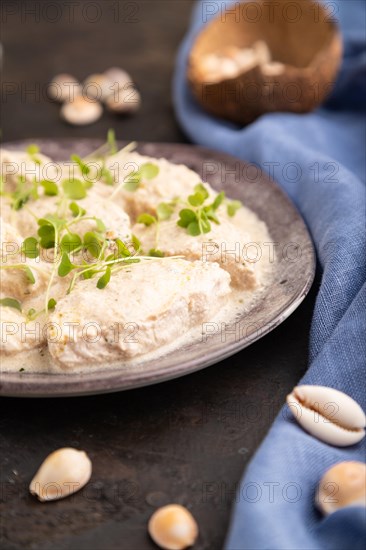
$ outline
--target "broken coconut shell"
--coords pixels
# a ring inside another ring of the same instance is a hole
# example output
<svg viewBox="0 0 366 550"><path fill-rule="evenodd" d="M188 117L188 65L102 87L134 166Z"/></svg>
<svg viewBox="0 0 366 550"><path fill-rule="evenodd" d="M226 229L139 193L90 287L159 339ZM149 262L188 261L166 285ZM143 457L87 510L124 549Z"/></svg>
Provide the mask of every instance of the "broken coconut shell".
<svg viewBox="0 0 366 550"><path fill-rule="evenodd" d="M342 40L337 26L324 6L310 0L300 0L295 3L289 3L284 0L279 0L270 10L269 3L265 0L259 0L254 3L236 3L210 21L197 36L190 53L187 76L193 92L199 103L212 114L242 124L250 123L263 114L280 111L284 112L305 113L314 109L328 96L332 88L341 62L342 52ZM251 48L254 44L265 41L271 54L270 62L262 63L259 57L257 64L249 63L247 68L241 67L235 76L216 78L209 78L203 66L209 54L225 55L230 48ZM257 8L255 15L248 10Z"/></svg>

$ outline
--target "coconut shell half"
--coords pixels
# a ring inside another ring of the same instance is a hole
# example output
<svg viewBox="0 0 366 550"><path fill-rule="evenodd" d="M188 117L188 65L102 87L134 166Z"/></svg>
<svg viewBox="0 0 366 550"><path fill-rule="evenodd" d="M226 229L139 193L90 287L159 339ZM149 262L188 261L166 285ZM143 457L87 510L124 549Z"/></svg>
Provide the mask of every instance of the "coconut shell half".
<svg viewBox="0 0 366 550"><path fill-rule="evenodd" d="M256 2L242 3L237 2L210 21L197 36L190 53L187 76L192 90L199 103L209 112L215 115L244 125L252 122L264 113L281 112L307 113L320 105L332 90L342 58L342 40L337 25L325 7L318 3L310 0L298 0L294 2L278 0L272 4L266 0ZM258 62L248 66L232 77L209 79L203 68L204 58L209 54L224 55L229 47L250 48L258 41L264 41L268 46L274 65L264 66Z"/></svg>

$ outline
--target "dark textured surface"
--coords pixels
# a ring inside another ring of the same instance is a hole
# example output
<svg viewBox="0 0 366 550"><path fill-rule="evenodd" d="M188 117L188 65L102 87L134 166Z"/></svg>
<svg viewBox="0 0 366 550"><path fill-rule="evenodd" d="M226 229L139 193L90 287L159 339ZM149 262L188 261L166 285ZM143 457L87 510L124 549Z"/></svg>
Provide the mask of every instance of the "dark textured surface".
<svg viewBox="0 0 366 550"><path fill-rule="evenodd" d="M157 386L107 396L50 400L22 400L3 398L0 425L1 440L0 545L5 548L115 549L142 550L156 548L146 535L146 521L157 506L170 501L180 502L190 506L202 530L196 549L218 549L222 546L233 500L233 490L245 466L268 429L286 394L306 369L308 332L317 284L297 311L275 331L234 357L199 373ZM41 19L40 23L20 22L20 14L8 17L7 25L2 25L2 38L5 48L5 81L46 82L56 71L67 70L80 76L118 63L131 70L141 89L144 99L143 111L135 118L116 120L109 116L90 128L72 129L58 121L58 107L52 104L28 101L21 103L15 95L2 104L2 123L5 140L47 136L103 137L108 126L116 127L119 137L152 141L184 141L173 117L170 99L170 80L175 50L187 24L191 2L140 2L138 22L113 24L108 19L106 8L114 3L103 0L103 19L93 25L80 20L70 23L64 18L56 25ZM68 499L50 504L40 504L28 494L27 487L40 462L52 450L67 444L87 450L92 460L94 469L91 482L83 491ZM15 6L20 2L3 1L2 6Z"/></svg>

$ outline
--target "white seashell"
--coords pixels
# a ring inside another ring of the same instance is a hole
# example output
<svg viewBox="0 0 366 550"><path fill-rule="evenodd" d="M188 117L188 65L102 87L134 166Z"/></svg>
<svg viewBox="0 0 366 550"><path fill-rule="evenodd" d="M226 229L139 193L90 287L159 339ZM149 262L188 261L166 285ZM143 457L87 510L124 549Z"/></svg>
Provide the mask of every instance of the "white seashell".
<svg viewBox="0 0 366 550"><path fill-rule="evenodd" d="M276 76L284 73L285 69L285 65L283 63L277 62L270 62L262 65L261 66L261 70L264 75L269 76Z"/></svg>
<svg viewBox="0 0 366 550"><path fill-rule="evenodd" d="M256 50L251 48L247 48L239 51L237 55L236 60L238 66L240 70L240 72L247 71L258 65L258 56Z"/></svg>
<svg viewBox="0 0 366 550"><path fill-rule="evenodd" d="M220 58L218 55L214 54L208 54L204 56L203 56L201 60L200 61L200 69L204 74L208 74L212 72L216 72L219 70L220 66Z"/></svg>
<svg viewBox="0 0 366 550"><path fill-rule="evenodd" d="M43 462L30 484L29 488L30 492L38 497L41 502L64 498L81 489L89 480L91 476L92 468L91 462L86 453L72 448L61 448L50 454Z"/></svg>
<svg viewBox="0 0 366 550"><path fill-rule="evenodd" d="M55 76L49 84L47 91L50 98L55 101L61 102L61 103L73 101L75 97L81 93L82 88L79 82L72 76L68 74L60 74Z"/></svg>
<svg viewBox="0 0 366 550"><path fill-rule="evenodd" d="M122 114L129 114L134 113L140 109L141 103L141 97L138 91L132 86L120 89L111 95L106 101L106 105L109 110L115 113Z"/></svg>
<svg viewBox="0 0 366 550"><path fill-rule="evenodd" d="M182 550L193 545L198 535L198 527L196 522L192 515L187 509L180 505L175 504L171 504L158 509L149 520L148 529L150 536L159 547L166 550Z"/></svg>
<svg viewBox="0 0 366 550"><path fill-rule="evenodd" d="M322 478L319 484L316 496L316 504L321 511L326 515L330 514L342 508L350 506L366 506L366 466L363 462L350 461L339 463L329 469Z"/></svg>
<svg viewBox="0 0 366 550"><path fill-rule="evenodd" d="M108 79L110 83L110 87L111 87L115 90L121 88L127 87L133 85L133 81L129 73L117 67L113 67L104 72L104 76Z"/></svg>
<svg viewBox="0 0 366 550"><path fill-rule="evenodd" d="M96 101L92 101L79 95L72 102L68 102L63 105L61 109L61 117L70 124L77 125L85 125L90 124L98 120L101 116L103 112L103 109L100 103Z"/></svg>
<svg viewBox="0 0 366 550"><path fill-rule="evenodd" d="M361 407L349 396L339 391L328 387L307 385L303 385L294 388L291 394L287 395L287 403L292 413L300 425L312 435L329 444L339 446L348 446L359 442L365 435L366 416Z"/></svg>
<svg viewBox="0 0 366 550"><path fill-rule="evenodd" d="M237 63L233 60L228 58L222 58L220 65L220 72L223 78L232 78L238 75L239 72Z"/></svg>
<svg viewBox="0 0 366 550"><path fill-rule="evenodd" d="M260 64L270 63L272 57L271 52L266 42L262 40L257 40L253 45L253 49L255 50L257 58Z"/></svg>
<svg viewBox="0 0 366 550"><path fill-rule="evenodd" d="M101 101L105 101L109 95L113 94L113 89L112 84L109 78L104 74L92 74L85 80L83 85L84 95L85 96L90 99L95 99Z"/></svg>

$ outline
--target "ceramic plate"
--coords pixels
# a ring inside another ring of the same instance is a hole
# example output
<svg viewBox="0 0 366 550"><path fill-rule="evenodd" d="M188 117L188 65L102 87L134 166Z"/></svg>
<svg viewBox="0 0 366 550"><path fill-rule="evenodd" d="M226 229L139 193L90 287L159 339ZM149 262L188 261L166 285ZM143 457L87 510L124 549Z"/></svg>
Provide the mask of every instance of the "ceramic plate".
<svg viewBox="0 0 366 550"><path fill-rule="evenodd" d="M138 366L131 366L121 363L120 368L84 374L52 374L0 373L0 395L30 397L50 397L92 394L118 391L156 383L188 374L218 362L236 353L268 333L286 319L300 304L310 289L315 271L315 260L312 243L304 222L295 208L277 185L253 166L242 162L231 156L200 147L179 144L139 143L138 152L154 157L164 157L174 163L182 163L196 171L217 190L224 190L229 197L239 199L267 223L272 240L276 245L277 257L274 263L274 274L273 281L250 311L234 321L233 326L227 328L228 337L224 343L219 333L205 341L200 341ZM67 160L72 152L84 156L99 146L100 141L68 139L64 140L36 140L7 144L3 147L23 150L27 144L37 142L43 153L56 160Z"/></svg>

